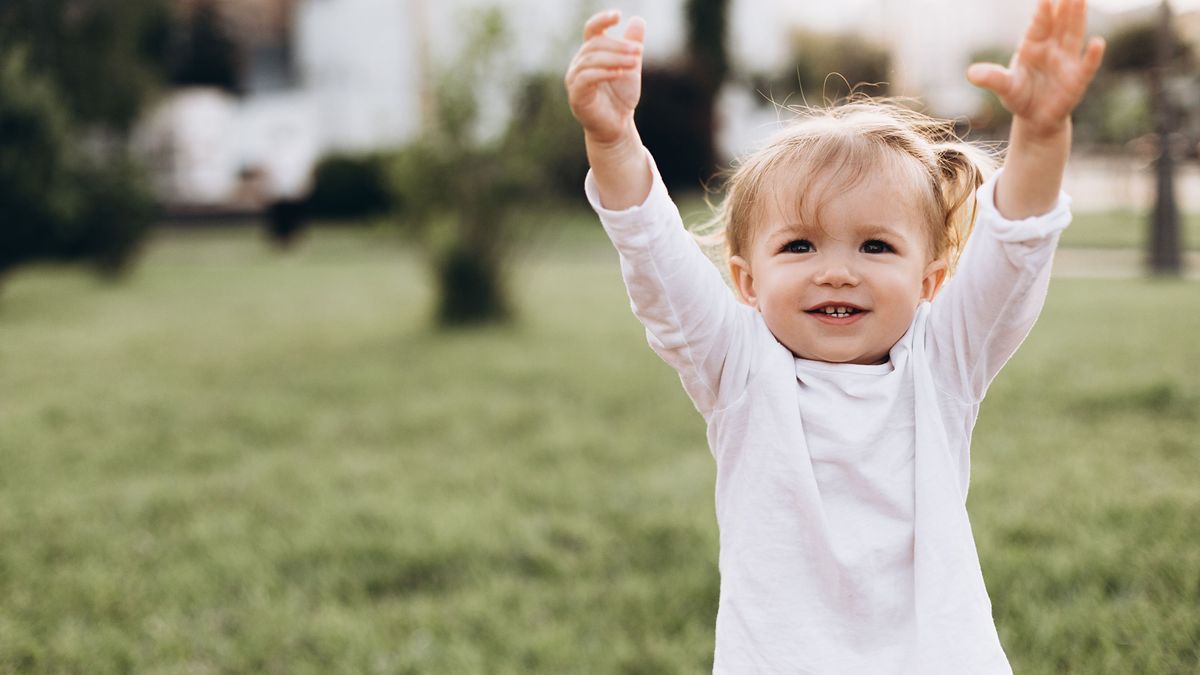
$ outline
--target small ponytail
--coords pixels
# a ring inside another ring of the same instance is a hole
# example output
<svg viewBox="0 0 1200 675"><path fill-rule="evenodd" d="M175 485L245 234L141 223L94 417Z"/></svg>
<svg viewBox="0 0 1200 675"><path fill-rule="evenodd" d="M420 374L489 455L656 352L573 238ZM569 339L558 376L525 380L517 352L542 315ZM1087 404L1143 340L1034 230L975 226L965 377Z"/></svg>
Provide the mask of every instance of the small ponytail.
<svg viewBox="0 0 1200 675"><path fill-rule="evenodd" d="M977 213L976 191L984 182L994 162L987 152L978 147L959 141L947 143L939 143L932 148L936 164L937 195L944 218L941 224L942 236L934 239L941 245L935 245L934 256L946 260L952 272L972 230Z"/></svg>

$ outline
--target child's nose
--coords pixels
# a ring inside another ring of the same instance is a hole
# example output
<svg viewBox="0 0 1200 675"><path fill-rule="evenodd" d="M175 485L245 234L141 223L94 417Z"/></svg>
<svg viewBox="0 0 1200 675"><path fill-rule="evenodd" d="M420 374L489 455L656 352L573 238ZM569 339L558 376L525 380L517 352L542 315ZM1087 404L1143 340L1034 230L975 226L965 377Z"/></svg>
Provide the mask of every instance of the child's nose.
<svg viewBox="0 0 1200 675"><path fill-rule="evenodd" d="M832 261L819 271L814 280L818 285L826 285L837 288L845 286L853 286L859 284L859 279L850 266L841 261Z"/></svg>

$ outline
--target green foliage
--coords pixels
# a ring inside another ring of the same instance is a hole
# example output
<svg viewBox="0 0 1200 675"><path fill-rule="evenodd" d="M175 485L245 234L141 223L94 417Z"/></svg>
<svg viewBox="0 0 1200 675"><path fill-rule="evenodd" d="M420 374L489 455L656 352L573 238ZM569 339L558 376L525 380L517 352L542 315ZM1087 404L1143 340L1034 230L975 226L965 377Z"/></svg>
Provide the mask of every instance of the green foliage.
<svg viewBox="0 0 1200 675"><path fill-rule="evenodd" d="M1122 145L1154 130L1148 92L1145 83L1133 77L1110 77L1098 87L1076 114L1076 120L1083 125L1091 140L1110 145Z"/></svg>
<svg viewBox="0 0 1200 675"><path fill-rule="evenodd" d="M148 188L148 183L141 167L124 156L110 157L102 163L94 160L85 163L79 175L83 206L70 238L57 242L56 257L71 260L89 260L102 275L116 277L128 271L134 260L157 212L157 206Z"/></svg>
<svg viewBox="0 0 1200 675"><path fill-rule="evenodd" d="M754 86L775 102L804 103L811 105L826 105L844 98L853 92L858 91L880 96L887 95L889 86L890 55L886 49L856 34L848 33L826 33L800 29L792 35L792 61L785 72L755 77ZM801 100L793 100L797 94Z"/></svg>
<svg viewBox="0 0 1200 675"><path fill-rule="evenodd" d="M119 295L77 273L37 269L14 280L0 314L5 338L0 341L0 542L0 655L0 672L455 673L693 673L710 671L718 584L713 462L705 446L704 424L629 312L613 253L588 214L578 214L571 241L529 257L516 294L529 317L520 327L436 333L422 324L436 298L423 262L380 233L363 230L316 231L304 249L284 260L264 250L254 231L189 233L156 238L137 278ZM1195 283L1057 279L1036 329L991 387L974 434L969 509L1002 643L1021 674L1197 672L1200 598L1200 350L1200 294Z"/></svg>
<svg viewBox="0 0 1200 675"><path fill-rule="evenodd" d="M0 214L0 274L31 258L48 255L54 237L53 228L77 220L82 207L80 186L72 173L68 119L50 82L28 73L24 52L0 53L0 146L5 149L0 155Z"/></svg>
<svg viewBox="0 0 1200 675"><path fill-rule="evenodd" d="M318 163L314 171L312 191L308 198L309 213L314 217L337 219L359 219L386 213L392 209L392 198L388 175L387 158L379 154L365 155L333 155L325 157Z"/></svg>
<svg viewBox="0 0 1200 675"><path fill-rule="evenodd" d="M525 192L532 192L540 203L548 200L579 203L583 182L589 167L581 129L570 110L561 73L551 72L530 75L524 78L519 86L514 108L514 116L504 139L504 147L512 161L524 164L517 172L526 178Z"/></svg>
<svg viewBox="0 0 1200 675"><path fill-rule="evenodd" d="M1153 131L1153 120L1151 112L1151 69L1155 66L1160 40L1157 21L1123 25L1108 36L1105 57L1100 71L1084 99L1074 113L1077 137L1082 141L1111 146L1123 146L1130 141ZM1194 61L1194 52L1191 45L1176 35L1169 55L1171 68L1181 71L1191 68Z"/></svg>
<svg viewBox="0 0 1200 675"><path fill-rule="evenodd" d="M507 61L507 33L502 14L496 9L477 15L464 52L437 78L433 118L418 140L396 153L391 164L393 192L404 228L423 244L434 265L440 293L437 316L443 324L476 324L506 319L512 313L506 290L506 261L523 225L514 218L518 205L554 194L553 170L579 164L577 151L564 149L568 127L560 110L550 109L565 102L548 94L548 79L529 79L524 88L508 86L516 71ZM480 137L482 91L518 89L508 131L496 137ZM530 126L545 121L543 129Z"/></svg>
<svg viewBox="0 0 1200 675"><path fill-rule="evenodd" d="M83 153L78 146L62 104L51 82L28 71L23 50L6 54L0 50L0 144L5 150L0 159L0 273L36 259L88 260L100 271L111 276L124 270L130 262L153 217L153 205L138 169L120 154L99 158Z"/></svg>
<svg viewBox="0 0 1200 675"><path fill-rule="evenodd" d="M75 121L82 126L97 125L120 132L127 131L148 99L156 92L164 77L168 62L166 37L170 34L170 3L166 0L8 0L0 3L0 52L23 46L28 50L29 66L34 73L53 82Z"/></svg>

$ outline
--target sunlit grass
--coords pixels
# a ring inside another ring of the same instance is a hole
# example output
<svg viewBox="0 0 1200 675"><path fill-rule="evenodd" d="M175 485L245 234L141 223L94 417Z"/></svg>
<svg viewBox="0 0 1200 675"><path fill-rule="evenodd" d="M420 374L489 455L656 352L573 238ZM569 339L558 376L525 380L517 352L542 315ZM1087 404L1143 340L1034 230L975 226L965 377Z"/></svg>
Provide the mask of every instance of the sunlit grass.
<svg viewBox="0 0 1200 675"><path fill-rule="evenodd" d="M5 286L0 312L0 672L694 673L710 668L717 585L712 463L701 423L671 371L650 352L621 287L613 253L592 234L543 235L518 259L513 280L521 316L512 326L444 333L431 330L428 276L416 255L383 233L320 231L292 255L278 256L247 231L161 237L129 283L111 288L75 271L47 268L24 272ZM1018 673L1191 673L1200 663L1200 284L1060 280L1032 337L993 386L976 432L970 510L1003 642Z"/></svg>

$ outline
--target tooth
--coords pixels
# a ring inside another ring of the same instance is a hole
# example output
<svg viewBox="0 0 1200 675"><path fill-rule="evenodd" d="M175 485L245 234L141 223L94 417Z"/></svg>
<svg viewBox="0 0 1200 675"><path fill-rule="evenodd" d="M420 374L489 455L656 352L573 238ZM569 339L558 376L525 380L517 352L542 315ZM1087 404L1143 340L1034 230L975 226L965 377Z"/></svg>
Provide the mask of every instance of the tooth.
<svg viewBox="0 0 1200 675"><path fill-rule="evenodd" d="M838 313L841 314L847 313L849 311L848 308L839 306L837 309Z"/></svg>

